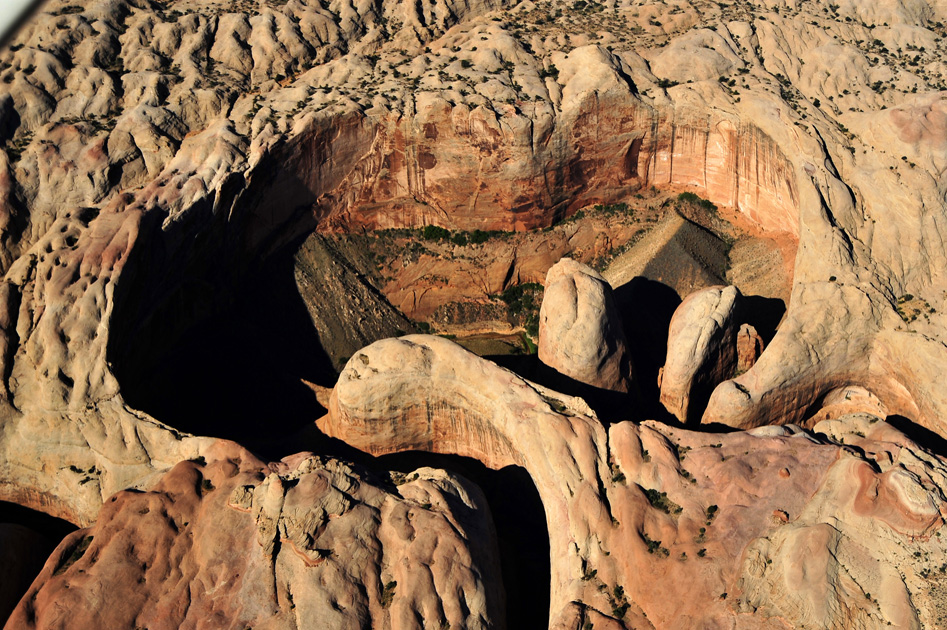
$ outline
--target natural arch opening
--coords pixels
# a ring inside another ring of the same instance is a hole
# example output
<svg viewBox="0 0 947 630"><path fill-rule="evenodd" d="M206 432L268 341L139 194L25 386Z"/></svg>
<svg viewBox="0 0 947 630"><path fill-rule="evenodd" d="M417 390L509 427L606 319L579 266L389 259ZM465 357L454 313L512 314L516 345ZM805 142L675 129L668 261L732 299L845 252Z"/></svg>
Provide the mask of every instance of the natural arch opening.
<svg viewBox="0 0 947 630"><path fill-rule="evenodd" d="M195 434L232 439L263 456L282 457L288 453L287 436L308 425L325 412L306 382L331 386L336 377L293 281L291 256L278 255L248 274L227 304L212 310L210 315L182 324L182 330L176 335L163 336L156 326L145 324L131 356L115 356L112 363L127 403L178 429ZM194 279L190 289L200 292L203 282Z"/></svg>
<svg viewBox="0 0 947 630"><path fill-rule="evenodd" d="M107 355L126 402L173 427L190 433L233 439L265 456L287 454L280 444L284 435L312 421L324 411L305 382L331 386L335 376L293 282L292 252L316 222L310 211L312 195L305 183L279 167L272 156L265 161L276 175L242 184L237 182L189 207L181 220L167 221L164 213L154 210L144 215L135 247L131 251L116 289L110 327ZM283 194L266 197L274 186Z"/></svg>
<svg viewBox="0 0 947 630"><path fill-rule="evenodd" d="M0 501L0 566L2 570L0 581L0 627L4 624L43 567L50 554L67 535L77 529L74 524L16 504Z"/></svg>

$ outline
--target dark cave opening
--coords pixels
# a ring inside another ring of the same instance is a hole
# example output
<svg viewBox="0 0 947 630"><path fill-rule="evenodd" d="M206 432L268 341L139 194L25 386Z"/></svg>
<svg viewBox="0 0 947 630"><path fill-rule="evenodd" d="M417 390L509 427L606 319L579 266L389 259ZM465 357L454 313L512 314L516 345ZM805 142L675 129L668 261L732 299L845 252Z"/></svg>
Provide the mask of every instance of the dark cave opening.
<svg viewBox="0 0 947 630"><path fill-rule="evenodd" d="M900 415L890 415L884 420L896 428L920 446L935 454L942 456L947 457L947 439L935 432L914 422L908 418Z"/></svg>
<svg viewBox="0 0 947 630"><path fill-rule="evenodd" d="M743 295L742 317L745 322L752 325L767 346L771 342L787 310L785 302L778 298L770 298L754 295Z"/></svg>
<svg viewBox="0 0 947 630"><path fill-rule="evenodd" d="M4 624L43 567L47 559L64 537L77 529L74 524L16 504L0 501L0 567L2 571L0 578L0 627Z"/></svg>
<svg viewBox="0 0 947 630"><path fill-rule="evenodd" d="M143 330L131 356L113 363L127 403L182 431L233 440L262 456L279 458L296 449L287 444L287 436L313 422L326 412L304 381L331 386L336 376L293 281L292 256L276 256L248 276L228 307L187 327L181 336L163 340L159 331Z"/></svg>
<svg viewBox="0 0 947 630"><path fill-rule="evenodd" d="M675 425L680 424L659 402L658 372L666 362L669 327L672 316L682 301L676 290L663 283L640 276L615 289L614 294L616 306L622 318L622 324L634 363L635 377L640 391L643 407L641 412L644 416Z"/></svg>

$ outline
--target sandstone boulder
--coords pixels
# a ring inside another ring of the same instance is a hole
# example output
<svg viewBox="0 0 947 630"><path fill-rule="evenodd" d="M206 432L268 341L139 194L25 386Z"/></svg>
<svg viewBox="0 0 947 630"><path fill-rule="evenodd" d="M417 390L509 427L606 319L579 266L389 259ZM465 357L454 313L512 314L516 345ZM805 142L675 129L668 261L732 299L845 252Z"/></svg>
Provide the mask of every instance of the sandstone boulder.
<svg viewBox="0 0 947 630"><path fill-rule="evenodd" d="M749 324L742 323L736 337L736 349L737 361L736 372L739 374L747 371L755 364L762 352L764 347L764 342L754 327Z"/></svg>
<svg viewBox="0 0 947 630"><path fill-rule="evenodd" d="M540 312L539 335L539 360L560 373L577 381L601 389L625 392L631 391L633 378L631 361L620 317L615 306L611 288L602 276L592 268L565 257L549 269L546 276L544 297Z"/></svg>
<svg viewBox="0 0 947 630"><path fill-rule="evenodd" d="M662 375L660 400L667 410L684 423L699 422L705 404L716 385L732 376L737 367L737 331L740 293L734 286L712 287L688 296L675 312L670 323L667 358Z"/></svg>

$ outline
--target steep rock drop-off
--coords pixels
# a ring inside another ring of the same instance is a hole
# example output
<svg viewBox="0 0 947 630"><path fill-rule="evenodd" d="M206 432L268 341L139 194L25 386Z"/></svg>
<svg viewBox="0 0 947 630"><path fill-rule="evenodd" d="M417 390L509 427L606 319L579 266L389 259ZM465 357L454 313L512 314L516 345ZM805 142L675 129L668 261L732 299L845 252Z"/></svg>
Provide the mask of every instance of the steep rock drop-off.
<svg viewBox="0 0 947 630"><path fill-rule="evenodd" d="M74 537L55 554L11 624L56 620L54 602L69 586L77 624L102 611L129 626L128 608L87 603L133 591L147 610L189 626L259 617L230 607L241 587L228 581L214 618L211 588L241 562L255 564L268 580L248 599L290 621L294 606L333 607L293 563L313 559L310 532L279 530L280 550L268 557L254 533L257 521L195 485L201 468L240 469L216 437L235 437L274 460L305 448L332 452L325 437L296 432L322 411L307 384L332 385L316 329L291 290L288 303L254 304L292 284L291 256L311 231L438 226L466 230L542 228L590 204L628 201L652 187L698 193L795 255L788 312L755 366L715 389L701 420L709 426L804 422L821 436L789 426L723 434L692 433L654 423L615 422L606 430L584 402L531 384L434 338L386 341L352 355L323 428L375 454L408 448L461 453L496 467L514 463L528 469L543 502L550 538L550 623L555 627L810 626L843 628L942 624L943 461L865 411L942 433L947 400L938 380L945 364L944 200L940 182L947 146L942 116L946 14L939 3L604 3L404 3L237 5L173 2L161 6L111 0L80 6L51 2L0 57L0 268L0 497L93 528L84 552ZM419 617L455 625L502 618L485 580L461 598L425 572L432 539L411 526L418 563L403 568L413 591L378 568L354 580L358 559L322 562L347 576L336 585L369 610L333 619L422 628ZM413 500L366 481L354 494L372 516L345 521L355 529L379 527L371 548L401 554L405 538L386 537L377 502L402 507ZM288 471L299 458L248 467L279 478L268 485L260 515L305 485ZM234 563L208 564L177 519L207 533L210 556L223 549L212 534L231 529ZM135 555L159 535L189 574L144 568ZM169 507L162 529L136 529L142 500ZM478 546L445 525L454 558ZM352 478L338 458L315 456L339 480ZM451 516L423 497L419 508L443 525ZM295 568L286 591L279 579L283 561ZM615 295L624 310L638 291ZM625 328L632 353L638 330Z"/></svg>

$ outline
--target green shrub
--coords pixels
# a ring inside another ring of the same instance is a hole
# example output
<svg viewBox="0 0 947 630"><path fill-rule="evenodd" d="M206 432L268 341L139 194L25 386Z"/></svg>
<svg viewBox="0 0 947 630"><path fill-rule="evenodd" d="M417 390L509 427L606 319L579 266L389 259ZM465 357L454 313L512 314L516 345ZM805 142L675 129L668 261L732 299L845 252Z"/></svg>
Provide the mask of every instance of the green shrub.
<svg viewBox="0 0 947 630"><path fill-rule="evenodd" d="M717 210L717 206L710 201L702 198L699 196L691 192L684 192L678 195L678 201L691 204L702 208L709 211L713 211Z"/></svg>
<svg viewBox="0 0 947 630"><path fill-rule="evenodd" d="M393 599L397 582L395 581L390 581L385 584L382 592L381 599L380 603L383 608L387 608L391 603Z"/></svg>
<svg viewBox="0 0 947 630"><path fill-rule="evenodd" d="M539 72L539 77L542 79L549 77L556 79L558 78L559 72L555 65L550 64L548 68L541 69Z"/></svg>
<svg viewBox="0 0 947 630"><path fill-rule="evenodd" d="M644 489L645 494L652 506L669 514L680 514L683 508L669 499L668 498L666 492L662 492L652 489Z"/></svg>
<svg viewBox="0 0 947 630"><path fill-rule="evenodd" d="M648 552L652 554L656 554L665 557L669 557L669 550L663 547L660 540L652 540L646 533L642 533L643 539L647 546Z"/></svg>
<svg viewBox="0 0 947 630"><path fill-rule="evenodd" d="M469 238L469 242L474 244L478 244L486 242L490 237L490 233L477 229L470 234Z"/></svg>
<svg viewBox="0 0 947 630"><path fill-rule="evenodd" d="M441 227L432 225L428 225L423 228L422 237L426 240L442 240L450 238L450 231Z"/></svg>

